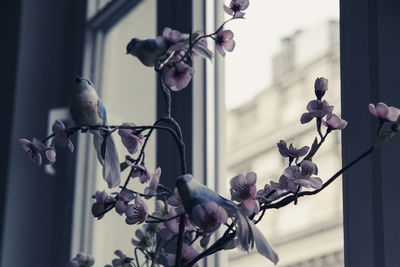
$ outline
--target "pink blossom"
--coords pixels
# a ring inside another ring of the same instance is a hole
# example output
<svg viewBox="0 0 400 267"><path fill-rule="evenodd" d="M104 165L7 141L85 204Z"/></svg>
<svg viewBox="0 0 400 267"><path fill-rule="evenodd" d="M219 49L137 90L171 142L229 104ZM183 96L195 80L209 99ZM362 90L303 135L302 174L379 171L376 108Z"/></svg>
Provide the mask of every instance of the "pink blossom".
<svg viewBox="0 0 400 267"><path fill-rule="evenodd" d="M271 182L272 187L276 189L283 190L288 190L293 192L297 191L299 186L302 187L302 186L307 188L311 187L315 189L320 189L323 183L319 177L310 177L315 171L316 168L314 163L305 159L299 166L290 166L285 169L283 174L280 178L279 183Z"/></svg>
<svg viewBox="0 0 400 267"><path fill-rule="evenodd" d="M271 202L279 195L280 191L281 190L276 189L269 184L266 184L263 189L257 191L256 195L257 196L255 197L268 202Z"/></svg>
<svg viewBox="0 0 400 267"><path fill-rule="evenodd" d="M229 15L233 15L234 18L242 18L245 14L244 12L240 12L246 9L249 5L249 0L232 0L230 3L229 7L225 5L224 4L224 8L225 12L229 14Z"/></svg>
<svg viewBox="0 0 400 267"><path fill-rule="evenodd" d="M183 213L185 211L183 205L182 201L181 199L177 188L174 189L174 194L167 200L168 204L176 208L176 211L179 213Z"/></svg>
<svg viewBox="0 0 400 267"><path fill-rule="evenodd" d="M147 218L148 216L148 212L147 206L140 197L141 196L137 195L135 197L135 204L131 204L126 208L125 213L127 217L125 221L126 221L127 224L140 224L144 222Z"/></svg>
<svg viewBox="0 0 400 267"><path fill-rule="evenodd" d="M311 100L307 105L307 110L310 112L304 113L303 113L300 120L302 124L308 123L310 121L314 118L321 118L328 114L331 114L333 110L334 106L330 106L328 102L325 100Z"/></svg>
<svg viewBox="0 0 400 267"><path fill-rule="evenodd" d="M175 91L179 91L188 86L188 85L192 78L193 73L193 69L188 65L183 62L174 62L176 63L166 65L162 74L164 83L172 90Z"/></svg>
<svg viewBox="0 0 400 267"><path fill-rule="evenodd" d="M58 120L56 120L52 126L52 129L53 133L56 133L55 137L55 142L56 146L64 147L68 147L72 153L74 150L74 146L72 142L69 137L69 134L64 130L66 129L65 126L62 121Z"/></svg>
<svg viewBox="0 0 400 267"><path fill-rule="evenodd" d="M199 254L195 249L184 244L182 249L182 253L181 260L182 266L186 266L191 261L199 255ZM168 266L174 266L175 264L176 255L174 254L167 254ZM196 267L200 266L196 263L193 265L192 266Z"/></svg>
<svg viewBox="0 0 400 267"><path fill-rule="evenodd" d="M131 165L131 171L129 175L129 177L134 178L139 177L139 179L142 184L147 182L150 180L151 176L150 174L145 167L146 166L138 165L133 165L131 161L127 160L126 162L130 167Z"/></svg>
<svg viewBox="0 0 400 267"><path fill-rule="evenodd" d="M321 99L325 94L328 89L328 79L321 77L322 78L317 78L315 81L314 87L315 91L315 94L318 100L322 100Z"/></svg>
<svg viewBox="0 0 400 267"><path fill-rule="evenodd" d="M93 216L99 218L97 219L101 219L104 215L104 213L114 202L115 204L115 199L103 190L102 192L98 191L91 197L97 200L96 201L92 206L92 209L91 209Z"/></svg>
<svg viewBox="0 0 400 267"><path fill-rule="evenodd" d="M400 114L400 110L397 108L391 106L387 106L385 103L381 102L376 105L376 106L371 103L370 105L369 103L369 112L375 117L383 121L391 121L393 122L397 120Z"/></svg>
<svg viewBox="0 0 400 267"><path fill-rule="evenodd" d="M152 175L149 186L144 189L144 194L147 195L153 195L157 194L157 190L160 179L161 173L161 168L159 167L154 171L156 172ZM152 197L150 196L145 196L146 199L150 199Z"/></svg>
<svg viewBox="0 0 400 267"><path fill-rule="evenodd" d="M224 208L219 206L213 201L209 201L204 203L199 204L193 207L192 214L190 220L202 230L205 232L209 233L213 232L219 228L222 223L226 223L228 217L227 213Z"/></svg>
<svg viewBox="0 0 400 267"><path fill-rule="evenodd" d="M298 149L297 149L291 144L290 144L288 149L286 142L282 140L280 140L280 141L277 145L279 149L280 154L284 157L298 158L306 155L308 152L310 148L307 146L303 146L302 148Z"/></svg>
<svg viewBox="0 0 400 267"><path fill-rule="evenodd" d="M334 114L328 114L326 117L326 121L322 119L322 123L331 130L342 130L346 127L348 122L346 120L342 119L338 116Z"/></svg>
<svg viewBox="0 0 400 267"><path fill-rule="evenodd" d="M144 136L140 133L136 133L136 131L132 129L127 129L121 128L118 130L118 134L120 135L122 143L127 149L130 154L135 154L133 153L137 152L138 148L142 141L143 137ZM136 125L132 123L123 123L122 126L131 127L135 127Z"/></svg>
<svg viewBox="0 0 400 267"><path fill-rule="evenodd" d="M40 166L41 164L46 165L53 164L56 160L56 152L54 148L52 147L47 147L41 142L35 138L34 139L33 137L32 142L26 139L19 139L20 144L24 151L25 150L29 155L31 160Z"/></svg>
<svg viewBox="0 0 400 267"><path fill-rule="evenodd" d="M140 248L145 249L152 246L153 241L152 238L153 236L148 234L147 232L143 232L141 229L137 229L135 232L135 237L136 235L137 239L132 238L131 242L132 242L133 245Z"/></svg>
<svg viewBox="0 0 400 267"><path fill-rule="evenodd" d="M135 266L131 264L133 258L128 257L120 250L116 250L114 253L114 254L119 257L112 260L112 267L132 267ZM108 266L104 266L107 267L111 267L109 264Z"/></svg>
<svg viewBox="0 0 400 267"><path fill-rule="evenodd" d="M80 252L72 259L66 264L66 267L89 267L93 265L95 261L93 257L84 253Z"/></svg>
<svg viewBox="0 0 400 267"><path fill-rule="evenodd" d="M163 47L166 45L170 51L178 51L180 50L187 45L184 41L182 34L178 31L172 29L168 27L164 27L162 35L162 38L157 38L157 41L156 39L158 45ZM162 44L164 43L165 45Z"/></svg>
<svg viewBox="0 0 400 267"><path fill-rule="evenodd" d="M222 29L218 31L215 37L216 45L216 47L219 53L223 56L225 56L225 50L231 52L232 52L235 46L235 41L232 39L234 35L232 31L230 30L222 30Z"/></svg>
<svg viewBox="0 0 400 267"><path fill-rule="evenodd" d="M128 206L128 203L135 198L134 194L129 190L127 189L123 189L120 193L118 197L118 199L115 205L115 209L118 214L122 215L126 210Z"/></svg>
<svg viewBox="0 0 400 267"><path fill-rule="evenodd" d="M242 203L240 205L243 212L247 215L255 214L259 212L259 205L258 201L254 199L256 192L256 187L255 183L257 178L255 172L248 172L245 177L241 174L231 179L230 183L231 187L230 191L231 195L231 199Z"/></svg>
<svg viewBox="0 0 400 267"><path fill-rule="evenodd" d="M160 225L160 234L162 238L167 239L171 238L171 237L179 232L180 218L180 216L177 216L178 214L176 210L171 208L169 214L164 216L163 218L166 219L174 217L176 217L176 218L168 220ZM188 215L186 213L185 218L185 231L191 231L195 229L195 228L190 222L188 218Z"/></svg>

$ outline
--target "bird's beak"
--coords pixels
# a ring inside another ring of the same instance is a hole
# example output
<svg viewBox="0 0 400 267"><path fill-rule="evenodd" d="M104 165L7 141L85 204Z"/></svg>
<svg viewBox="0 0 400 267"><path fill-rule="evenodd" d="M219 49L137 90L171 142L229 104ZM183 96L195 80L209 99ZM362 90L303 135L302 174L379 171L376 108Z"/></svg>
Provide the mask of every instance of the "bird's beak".
<svg viewBox="0 0 400 267"><path fill-rule="evenodd" d="M80 78L77 74L75 77L75 81L76 83L80 83L82 79L81 80L81 76Z"/></svg>

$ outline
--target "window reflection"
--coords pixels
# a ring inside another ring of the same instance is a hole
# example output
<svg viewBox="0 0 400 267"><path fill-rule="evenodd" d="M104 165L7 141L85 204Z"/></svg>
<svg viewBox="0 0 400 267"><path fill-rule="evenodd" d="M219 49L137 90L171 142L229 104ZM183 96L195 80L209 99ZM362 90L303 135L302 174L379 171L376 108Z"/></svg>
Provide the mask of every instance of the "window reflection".
<svg viewBox="0 0 400 267"><path fill-rule="evenodd" d="M288 163L279 154L276 144L281 139L298 147L311 144L316 135L315 123L301 125L299 120L302 113L306 111L306 103L315 97L313 86L316 77L327 77L329 81L329 89L325 99L335 106L335 112L340 113L339 23L339 1L335 0L324 1L306 0L302 1L290 0L277 1L252 1L246 13L246 20L226 25L235 33L236 46L233 55L228 54L226 60L226 135L227 190L229 186L229 179L240 173L255 171L258 175L257 185L259 190L271 180L277 181ZM300 199L297 206L291 205L279 210L268 210L262 222L258 226L275 247L280 257L279 266L343 266L342 199L340 179L318 195ZM341 167L340 132L333 131L314 161L319 167L318 176L325 181ZM229 266L274 266L270 262L255 252L248 254L236 250L228 255Z"/></svg>

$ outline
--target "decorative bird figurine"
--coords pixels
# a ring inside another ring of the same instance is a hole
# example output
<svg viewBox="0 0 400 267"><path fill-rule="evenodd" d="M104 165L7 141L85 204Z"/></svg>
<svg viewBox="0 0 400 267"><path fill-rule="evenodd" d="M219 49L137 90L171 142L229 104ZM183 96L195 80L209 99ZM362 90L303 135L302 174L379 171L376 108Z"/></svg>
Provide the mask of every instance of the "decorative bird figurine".
<svg viewBox="0 0 400 267"><path fill-rule="evenodd" d="M106 110L95 90L93 84L89 79L83 78L77 76L75 80L76 82L75 91L70 103L70 111L73 121L79 126L84 126L107 125L107 118ZM104 180L108 183L108 187L111 188L118 186L120 183L120 165L118 155L112 135L107 135L106 131L102 130L92 130L94 146L96 150L98 159L103 167L103 171L102 172ZM105 150L102 151L102 145L105 137Z"/></svg>
<svg viewBox="0 0 400 267"><path fill-rule="evenodd" d="M194 206L210 201L213 201L227 212L228 216L233 218L237 228L238 238L243 250L247 251L255 245L258 252L269 259L275 264L279 261L278 255L259 230L251 220L247 216L242 213L237 205L231 201L221 196L204 185L197 182L190 173L181 176L177 179L176 184L180 196L185 210L190 216Z"/></svg>
<svg viewBox="0 0 400 267"><path fill-rule="evenodd" d="M150 39L142 40L138 38L133 38L128 44L126 49L127 53L132 55L136 57L146 66L150 67L154 66L155 61L158 56L165 52L166 46L164 42L159 42L155 39Z"/></svg>

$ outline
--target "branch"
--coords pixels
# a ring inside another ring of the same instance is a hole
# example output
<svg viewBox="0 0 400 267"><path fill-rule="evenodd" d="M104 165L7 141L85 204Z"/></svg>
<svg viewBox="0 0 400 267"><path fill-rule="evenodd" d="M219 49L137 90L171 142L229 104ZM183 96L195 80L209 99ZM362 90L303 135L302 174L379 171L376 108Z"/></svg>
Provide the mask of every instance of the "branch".
<svg viewBox="0 0 400 267"><path fill-rule="evenodd" d="M275 208L273 209L278 209L287 205L294 201L297 198L308 195L314 195L318 193L324 189L330 184L344 172L355 164L359 161L364 158L368 155L373 152L374 148L372 146L354 160L337 172L326 182L323 184L321 188L313 191L308 191L300 192L297 196L291 195L275 203L264 205L261 208L261 210L270 209Z"/></svg>

